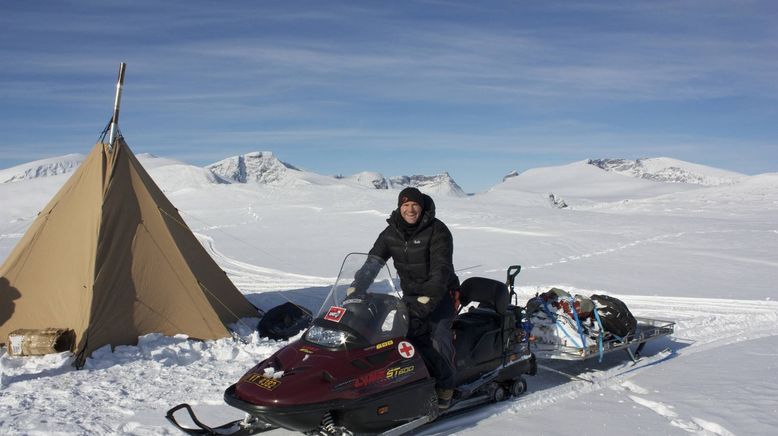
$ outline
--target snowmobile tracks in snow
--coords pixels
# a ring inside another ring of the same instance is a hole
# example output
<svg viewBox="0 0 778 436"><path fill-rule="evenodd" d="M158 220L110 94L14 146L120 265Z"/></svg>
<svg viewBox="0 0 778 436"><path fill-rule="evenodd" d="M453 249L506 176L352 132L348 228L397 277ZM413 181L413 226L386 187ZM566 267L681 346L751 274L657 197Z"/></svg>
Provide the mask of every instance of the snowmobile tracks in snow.
<svg viewBox="0 0 778 436"><path fill-rule="evenodd" d="M605 388L621 389L632 376L653 366L688 354L728 345L735 342L778 334L778 302L768 301L690 298L678 297L635 296L622 295L623 299L637 316L671 319L676 322L676 329L671 341L663 339L660 347L671 346L656 353L656 345L649 347L650 351L634 363L623 353L623 361L614 365L614 357L609 357L601 364L594 364L595 369L590 368L591 362L542 362L538 376L528 378L529 388L527 393L500 403L466 409L442 416L430 423L414 430L409 434L438 434L461 430L463 415L470 422L506 412L515 413L552 406L560 401L579 398ZM331 278L297 275L260 267L232 259L217 250L209 236L197 235L207 250L243 291L258 291L323 286L333 282ZM728 431L719 425L695 418L685 419L673 415L672 410L644 399L634 392L628 398L637 404L650 409L669 420L672 425L692 431L706 431L712 434L729 435ZM682 235L674 234L654 238L648 242ZM617 360L622 358L622 353L615 353ZM611 250L590 255L608 254ZM627 244L618 249L627 248L633 244Z"/></svg>
<svg viewBox="0 0 778 436"><path fill-rule="evenodd" d="M336 278L310 276L285 272L269 268L262 267L239 261L224 254L216 249L213 238L205 235L194 233L208 253L227 274L236 286L244 293L254 292L273 291L281 289L290 289L316 287L332 285Z"/></svg>
<svg viewBox="0 0 778 436"><path fill-rule="evenodd" d="M608 256L643 245L661 243L672 240L709 234L744 233L776 233L776 230L708 230L710 231L682 232L667 233L641 239L623 242L618 244L588 252L568 255L555 260L540 264L528 265L523 268L527 270L547 268L600 256ZM748 263L752 263L770 266L776 266L775 262L725 255L720 253L700 252L699 255ZM481 227L480 230L513 234L519 234L527 236L550 236L542 233L517 231L506 229L489 228ZM500 269L487 269L486 273L500 272ZM459 226L458 229L477 229L474 227L465 227Z"/></svg>
<svg viewBox="0 0 778 436"><path fill-rule="evenodd" d="M668 420L671 425L687 431L726 436L733 434L719 424L694 417L686 418L681 416L668 405L644 398L647 392L628 380L642 372L673 359L681 359L694 353L726 346L735 343L770 336L778 336L778 302L768 301L632 296L625 296L625 300L637 315L669 318L676 320L676 332L670 339L664 338L652 343L636 363L631 361L626 354L618 353L608 355L603 363L588 361L541 361L537 376L528 378L529 388L527 393L504 402L489 405L450 416L445 416L413 433L426 435L451 433L480 420L507 412L521 414L529 411L551 407L560 402L581 398L606 388L619 391L627 391L628 398L638 405L649 409Z"/></svg>
<svg viewBox="0 0 778 436"><path fill-rule="evenodd" d="M500 403L494 403L483 407L466 410L442 417L415 432L408 434L421 435L431 435L448 434L462 429L462 416L469 423L507 412L512 413L525 413L530 410L552 406L559 402L584 397L602 389L620 385L635 374L644 369L661 363L677 355L671 350L665 349L655 354L643 357L635 363L629 360L604 370L588 370L575 375L571 379L564 375L555 373L539 367L537 376L528 379L529 389L527 393ZM585 366L585 362L575 362L571 365L567 362L569 366ZM559 378L570 380L560 384Z"/></svg>
<svg viewBox="0 0 778 436"><path fill-rule="evenodd" d="M671 297L624 296L625 301L636 315L649 317L653 316L671 318L676 322L676 330L673 337L678 341L685 341L694 344L679 352L686 354L710 349L745 340L756 339L767 336L778 335L778 302L770 301L690 298Z"/></svg>

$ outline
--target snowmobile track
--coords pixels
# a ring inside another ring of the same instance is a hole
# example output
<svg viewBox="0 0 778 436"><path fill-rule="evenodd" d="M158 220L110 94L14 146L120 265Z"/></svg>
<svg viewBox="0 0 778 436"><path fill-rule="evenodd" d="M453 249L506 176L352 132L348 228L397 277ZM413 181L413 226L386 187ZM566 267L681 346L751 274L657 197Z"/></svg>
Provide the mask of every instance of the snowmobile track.
<svg viewBox="0 0 778 436"><path fill-rule="evenodd" d="M507 412L516 413L521 413L528 410L544 408L555 404L563 400L575 399L612 386L618 385L643 370L677 356L671 349L664 349L652 356L644 356L635 363L628 361L605 370L593 370L575 375L576 379L561 384L550 382L549 378L559 378L560 374L544 373L540 368L537 376L528 378L529 388L526 394L509 399L505 402L488 404L478 408L464 410L450 416L445 416L438 420L433 422L416 432L408 433L416 435L436 435L449 434L461 429L461 422L457 421L458 417L467 416L467 422L477 421ZM542 384L548 383L549 387L533 388L540 380ZM574 366L584 366L584 362L576 362Z"/></svg>
<svg viewBox="0 0 778 436"><path fill-rule="evenodd" d="M596 368L606 366L622 353L609 356L603 364L581 361L542 362L543 366L561 370L575 377L571 379L540 367L537 376L528 378L529 390L524 395L502 402L464 411L429 424L413 434L424 435L441 435L463 430L462 426L505 413L523 413L552 406L563 401L574 400L604 389L619 386L638 374L671 359L680 359L695 353L767 336L778 336L778 302L769 301L637 296L623 296L636 315L662 317L674 319L677 323L675 334L669 340L672 346L649 355L645 354L634 364L624 352L624 362L602 369ZM666 345L667 339L661 343Z"/></svg>

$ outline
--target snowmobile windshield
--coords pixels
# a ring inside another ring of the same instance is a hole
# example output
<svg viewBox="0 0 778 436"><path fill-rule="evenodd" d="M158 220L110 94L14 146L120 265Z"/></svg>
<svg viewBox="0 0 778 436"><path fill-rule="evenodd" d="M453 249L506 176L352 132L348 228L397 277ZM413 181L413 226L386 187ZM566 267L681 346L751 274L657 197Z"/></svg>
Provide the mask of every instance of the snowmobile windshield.
<svg viewBox="0 0 778 436"><path fill-rule="evenodd" d="M305 338L309 342L329 348L348 348L365 347L383 342L390 339L405 336L409 327L408 313L387 266L381 258L359 253L351 253L345 259L337 279Z"/></svg>

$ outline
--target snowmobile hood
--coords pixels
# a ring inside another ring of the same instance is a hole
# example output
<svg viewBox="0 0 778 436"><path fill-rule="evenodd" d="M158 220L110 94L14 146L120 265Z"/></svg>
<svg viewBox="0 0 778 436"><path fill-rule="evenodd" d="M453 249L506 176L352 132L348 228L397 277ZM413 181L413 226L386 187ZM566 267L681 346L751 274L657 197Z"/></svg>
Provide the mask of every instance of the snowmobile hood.
<svg viewBox="0 0 778 436"><path fill-rule="evenodd" d="M278 408L293 407L344 400L352 400L375 394L380 391L427 378L429 374L420 356L409 342L401 338L397 338L359 350L332 350L316 346L301 340L288 345L247 372L235 386L235 396L252 405Z"/></svg>

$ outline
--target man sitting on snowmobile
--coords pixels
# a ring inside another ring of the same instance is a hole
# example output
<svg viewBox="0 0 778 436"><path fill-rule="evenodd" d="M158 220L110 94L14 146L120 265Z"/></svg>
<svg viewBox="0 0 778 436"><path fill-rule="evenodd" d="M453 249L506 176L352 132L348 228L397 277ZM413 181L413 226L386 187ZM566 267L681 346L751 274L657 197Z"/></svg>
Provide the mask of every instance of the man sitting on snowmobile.
<svg viewBox="0 0 778 436"><path fill-rule="evenodd" d="M453 294L458 290L460 284L453 267L453 239L451 233L444 223L435 217L435 206L432 199L415 188L409 187L401 191L398 198L398 207L387 220L388 226L381 232L369 253L385 260L392 258L399 277L405 303L410 313L410 326L408 337L421 352L432 376L436 377L436 387L440 408L447 408L450 404L455 382L454 348L452 334L452 323L455 313Z"/></svg>

